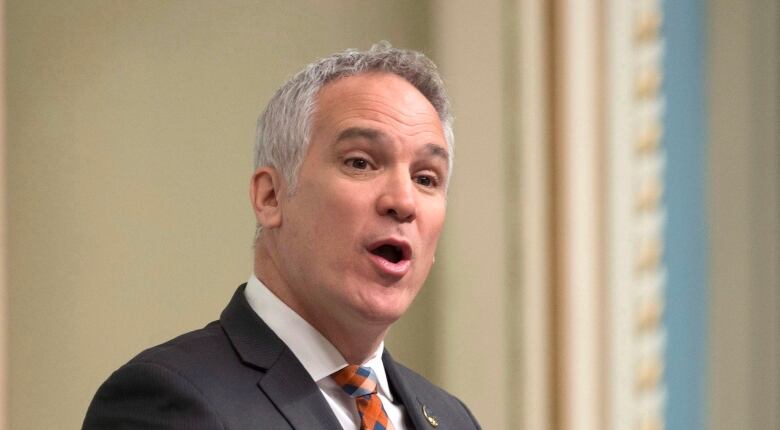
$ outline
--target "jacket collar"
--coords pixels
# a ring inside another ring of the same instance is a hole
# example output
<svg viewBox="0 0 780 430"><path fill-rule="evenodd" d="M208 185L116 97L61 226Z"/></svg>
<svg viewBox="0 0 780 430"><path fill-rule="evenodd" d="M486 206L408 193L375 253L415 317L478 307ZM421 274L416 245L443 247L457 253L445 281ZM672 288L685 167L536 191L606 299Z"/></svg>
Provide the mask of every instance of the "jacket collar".
<svg viewBox="0 0 780 430"><path fill-rule="evenodd" d="M242 284L235 293L220 317L220 322L242 363L256 369L262 373L257 384L296 430L340 430L341 426L317 386L303 366L289 349L251 308L243 295L246 284ZM431 428L427 418L424 414L425 399L420 399L409 387L389 352L385 349L382 358L389 383L394 397L403 403L413 428L419 429Z"/></svg>
<svg viewBox="0 0 780 430"><path fill-rule="evenodd" d="M238 288L228 305L221 315L220 322L242 363L260 371L261 375L257 383L259 387L296 430L341 429L340 425L316 384L292 352L257 315L248 304L244 295L245 283Z"/></svg>
<svg viewBox="0 0 780 430"><path fill-rule="evenodd" d="M423 429L432 428L424 414L423 409L425 405L422 400L414 393L400 373L399 364L398 366L389 353L386 348L382 358L389 383L396 399L401 401L410 420L414 429Z"/></svg>

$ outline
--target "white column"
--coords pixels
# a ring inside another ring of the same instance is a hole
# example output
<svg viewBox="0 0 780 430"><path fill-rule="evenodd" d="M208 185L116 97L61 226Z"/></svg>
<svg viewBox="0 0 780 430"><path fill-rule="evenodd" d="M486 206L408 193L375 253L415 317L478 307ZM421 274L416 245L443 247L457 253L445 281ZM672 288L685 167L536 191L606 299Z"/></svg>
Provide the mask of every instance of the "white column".
<svg viewBox="0 0 780 430"><path fill-rule="evenodd" d="M554 388L550 377L551 373L554 337L551 332L550 315L552 296L550 269L551 235L550 154L550 70L549 3L545 0L516 0L518 7L518 50L515 79L519 80L519 101L516 116L512 119L520 123L518 145L520 185L517 194L520 201L519 220L520 224L518 241L520 249L521 294L517 306L519 314L514 323L521 328L520 338L513 340L519 344L521 366L513 382L521 388L522 404L521 429L552 430L553 397Z"/></svg>
<svg viewBox="0 0 780 430"><path fill-rule="evenodd" d="M599 132L601 100L597 92L599 87L598 70L599 49L597 36L598 10L591 2L562 0L555 3L555 31L555 126L557 202L557 245L559 328L560 398L559 420L563 430L601 430L600 413L603 404L599 387L601 351L600 322L602 291L600 287L601 247L599 241L600 200L599 187Z"/></svg>

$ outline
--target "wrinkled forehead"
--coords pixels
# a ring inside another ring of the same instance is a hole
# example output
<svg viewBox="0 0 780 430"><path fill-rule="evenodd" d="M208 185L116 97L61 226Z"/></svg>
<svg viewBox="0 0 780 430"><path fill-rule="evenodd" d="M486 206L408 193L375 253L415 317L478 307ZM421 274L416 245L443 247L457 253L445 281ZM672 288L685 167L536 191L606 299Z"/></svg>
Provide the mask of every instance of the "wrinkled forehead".
<svg viewBox="0 0 780 430"><path fill-rule="evenodd" d="M408 131L429 130L444 137L442 122L436 109L421 92L404 78L390 73L366 73L342 78L322 87L316 96L313 114L313 126L321 131L323 127L338 127L351 120L364 119L369 121L374 120L386 123L391 126Z"/></svg>

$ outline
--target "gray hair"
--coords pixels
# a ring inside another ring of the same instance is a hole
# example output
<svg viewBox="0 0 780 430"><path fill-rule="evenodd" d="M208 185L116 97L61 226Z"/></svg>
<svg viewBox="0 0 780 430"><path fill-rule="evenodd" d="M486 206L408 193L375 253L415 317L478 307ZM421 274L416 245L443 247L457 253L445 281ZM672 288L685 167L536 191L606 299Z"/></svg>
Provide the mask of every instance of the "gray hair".
<svg viewBox="0 0 780 430"><path fill-rule="evenodd" d="M294 192L297 180L297 175L310 143L311 124L318 92L326 84L337 79L369 72L385 72L397 75L405 79L424 95L436 110L441 121L450 156L449 173L452 169L454 136L452 127L453 119L443 82L434 63L420 52L393 48L387 41L376 43L367 52L350 49L335 54L308 65L294 76L277 91L258 120L254 153L255 170L262 166L272 166L279 170L289 186L290 193Z"/></svg>

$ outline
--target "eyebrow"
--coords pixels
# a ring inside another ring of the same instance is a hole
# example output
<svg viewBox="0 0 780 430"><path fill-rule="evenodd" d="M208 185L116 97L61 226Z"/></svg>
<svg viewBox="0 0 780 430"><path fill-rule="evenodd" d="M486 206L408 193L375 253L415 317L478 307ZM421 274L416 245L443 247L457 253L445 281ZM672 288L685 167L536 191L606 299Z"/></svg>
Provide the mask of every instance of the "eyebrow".
<svg viewBox="0 0 780 430"><path fill-rule="evenodd" d="M342 131L338 136L336 140L339 141L347 140L357 138L363 138L369 140L376 141L380 141L389 140L389 137L384 133L378 130L373 129L369 128L355 127L351 127Z"/></svg>
<svg viewBox="0 0 780 430"><path fill-rule="evenodd" d="M446 162L449 162L449 151L441 146L433 143L428 143L424 146L423 151L427 151L430 154L437 157L442 159Z"/></svg>
<svg viewBox="0 0 780 430"><path fill-rule="evenodd" d="M337 142L357 138L363 138L367 140L380 142L390 140L389 136L381 131L375 129L359 127L351 127L342 131L338 136L336 140ZM426 152L429 154L442 159L446 162L449 162L450 155L447 149L434 143L426 143L422 149L418 152Z"/></svg>

